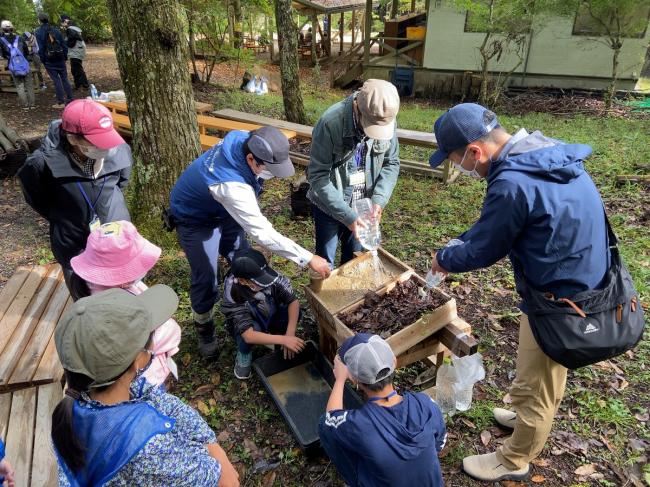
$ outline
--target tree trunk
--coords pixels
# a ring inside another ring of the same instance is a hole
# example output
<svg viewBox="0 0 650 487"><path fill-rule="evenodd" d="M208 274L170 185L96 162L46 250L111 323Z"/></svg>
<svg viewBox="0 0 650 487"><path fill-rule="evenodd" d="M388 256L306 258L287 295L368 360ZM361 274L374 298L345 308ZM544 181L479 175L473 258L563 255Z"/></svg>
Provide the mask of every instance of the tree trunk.
<svg viewBox="0 0 650 487"><path fill-rule="evenodd" d="M241 0L233 0L232 4L234 13L234 47L239 48L242 46L243 30Z"/></svg>
<svg viewBox="0 0 650 487"><path fill-rule="evenodd" d="M128 103L133 136L134 171L130 187L133 196L132 215L136 221L143 221L159 212L167 204L171 188L187 165L201 154L201 150L188 63L187 25L184 12L178 0L108 0L107 4L111 16L117 59Z"/></svg>
<svg viewBox="0 0 650 487"><path fill-rule="evenodd" d="M391 19L395 19L398 15L399 7L399 0L393 0L391 3L391 10L390 17Z"/></svg>
<svg viewBox="0 0 650 487"><path fill-rule="evenodd" d="M232 6L229 2L227 5L227 16L228 24L227 28L228 32L228 43L230 46L234 45L234 16Z"/></svg>
<svg viewBox="0 0 650 487"><path fill-rule="evenodd" d="M196 60L195 36L194 25L194 1L189 3L188 17L189 39L189 47L190 57L192 64L194 82L199 82L200 78L197 67Z"/></svg>
<svg viewBox="0 0 650 487"><path fill-rule="evenodd" d="M313 14L311 17L312 36L311 45L311 61L314 66L318 62L317 43L317 38L319 27L319 23L317 15Z"/></svg>
<svg viewBox="0 0 650 487"><path fill-rule="evenodd" d="M610 83L607 92L605 96L605 107L608 111L611 107L616 93L616 89L618 76L618 68L619 62L618 60L622 46L622 42L619 40L617 40L613 47L612 68L611 82Z"/></svg>
<svg viewBox="0 0 650 487"><path fill-rule="evenodd" d="M276 27L278 35L282 92L286 119L291 122L305 124L306 120L302 95L300 88L299 71L298 48L297 44L298 34L292 15L291 0L275 0Z"/></svg>

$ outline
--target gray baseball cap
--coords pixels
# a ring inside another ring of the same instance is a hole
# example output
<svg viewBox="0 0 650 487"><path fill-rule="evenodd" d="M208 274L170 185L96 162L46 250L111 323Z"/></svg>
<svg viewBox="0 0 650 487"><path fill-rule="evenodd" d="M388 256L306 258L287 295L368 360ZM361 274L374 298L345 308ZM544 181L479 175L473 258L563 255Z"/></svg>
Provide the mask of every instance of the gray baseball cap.
<svg viewBox="0 0 650 487"><path fill-rule="evenodd" d="M339 351L339 356L352 376L363 384L372 385L384 379L394 372L395 368L395 356L389 344L383 339L377 335L366 333L358 333L352 337L348 338L342 345Z"/></svg>
<svg viewBox="0 0 650 487"><path fill-rule="evenodd" d="M281 131L274 127L265 126L250 132L250 136L248 140L248 147L255 157L264 163L266 167L275 177L282 178L286 178L295 175L295 169L292 162L289 157L289 142L287 138Z"/></svg>
<svg viewBox="0 0 650 487"><path fill-rule="evenodd" d="M156 285L136 296L122 289L110 289L76 301L64 315L57 326L55 333L55 342L58 355L64 369L73 372L83 374L94 380L90 388L112 384L129 367L146 344L151 333L171 317L178 307L178 297L172 289L164 285Z"/></svg>

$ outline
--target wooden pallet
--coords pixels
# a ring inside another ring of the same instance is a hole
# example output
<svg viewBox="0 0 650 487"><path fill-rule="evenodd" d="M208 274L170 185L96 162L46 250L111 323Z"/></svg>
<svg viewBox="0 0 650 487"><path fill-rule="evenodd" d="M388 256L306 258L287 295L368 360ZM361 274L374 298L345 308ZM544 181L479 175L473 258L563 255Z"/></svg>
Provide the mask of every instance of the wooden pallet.
<svg viewBox="0 0 650 487"><path fill-rule="evenodd" d="M45 266L20 267L12 276L0 293L0 392L4 392L62 380L63 371L56 352L54 340L54 330L62 314L73 303L63 279L63 273L58 263Z"/></svg>
<svg viewBox="0 0 650 487"><path fill-rule="evenodd" d="M0 394L0 435L6 446L6 458L11 462L15 472L15 486L20 487L53 487L58 485L57 464L51 440L52 413L58 403L63 397L63 391L61 383L53 383Z"/></svg>

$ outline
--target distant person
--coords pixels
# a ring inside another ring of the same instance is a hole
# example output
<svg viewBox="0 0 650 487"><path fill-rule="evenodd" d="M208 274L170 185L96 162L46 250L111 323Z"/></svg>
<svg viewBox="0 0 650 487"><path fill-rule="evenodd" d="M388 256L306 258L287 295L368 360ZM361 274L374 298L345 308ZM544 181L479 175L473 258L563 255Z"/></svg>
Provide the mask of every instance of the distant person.
<svg viewBox="0 0 650 487"><path fill-rule="evenodd" d="M58 476L59 486L162 486L239 487L238 474L217 441L215 433L194 409L162 388L149 383L144 375L151 365L154 355L151 349L155 330L172 316L178 306L178 298L171 288L163 285L156 285L137 296L120 289L110 289L79 300L65 313L57 325L54 338L59 359L65 372L66 396L56 407L52 416L52 439L59 467Z"/></svg>
<svg viewBox="0 0 650 487"><path fill-rule="evenodd" d="M29 63L30 52L24 38L15 32L13 24L8 20L3 20L0 24L1 31L0 40L0 50L3 56L7 61L7 69L10 73L16 89L20 102L25 110L35 107L33 79Z"/></svg>
<svg viewBox="0 0 650 487"><path fill-rule="evenodd" d="M406 392L400 395L394 388L393 381L396 358L390 346L379 336L366 333L360 333L345 340L336 356L334 363L335 382L326 407L326 412L320 420L319 429L321 444L342 477L349 486L398 487L443 487L443 481L438 455L446 443L446 431L444 419L438 405L427 394ZM346 380L351 380L366 397L366 403L359 409L345 410L343 402L344 389Z"/></svg>
<svg viewBox="0 0 650 487"><path fill-rule="evenodd" d="M118 221L103 224L89 234L85 251L70 260L75 276L83 280L89 295L114 288L123 289L134 295L138 295L147 290L148 286L142 280L154 266L160 257L161 249L141 236L133 224L128 221ZM171 373L178 380L178 369L172 357L178 352L181 338L181 328L174 319L170 318L153 332L151 349L154 354L153 363L144 375L148 382L155 385L163 384Z"/></svg>
<svg viewBox="0 0 650 487"><path fill-rule="evenodd" d="M70 61L70 66L74 81L75 89L89 89L89 84L83 66L83 61L86 56L86 46L82 36L82 30L77 26L73 24L69 16L65 15L61 15L61 26L65 33L65 39L68 49L68 57Z"/></svg>
<svg viewBox="0 0 650 487"><path fill-rule="evenodd" d="M68 48L59 30L51 26L49 22L49 17L46 13L42 12L38 14L38 19L41 25L34 33L38 43L38 51L40 58L54 85L56 94L57 102L53 107L58 109L64 108L66 104L71 102L73 98L72 89L68 80L66 63L68 55Z"/></svg>
<svg viewBox="0 0 650 487"><path fill-rule="evenodd" d="M45 90L47 87L44 82L42 71L42 63L39 54L38 43L35 36L29 31L25 31L23 35L29 49L29 60L33 65L39 81L39 86L41 90Z"/></svg>
<svg viewBox="0 0 650 487"><path fill-rule="evenodd" d="M247 379L251 376L252 346L257 345L274 345L283 348L284 358L291 358L305 347L305 341L295 335L300 313L300 304L289 279L271 268L263 254L255 249L250 248L236 252L232 261L231 268L224 281L224 294L221 305L221 310L225 318L226 327L234 338L237 346L234 374L239 379Z"/></svg>
<svg viewBox="0 0 650 487"><path fill-rule="evenodd" d="M312 147L308 169L309 191L307 195L311 202L316 236L316 253L326 259L333 267L339 241L341 245L340 265L347 262L362 248L356 237L362 223L353 208L354 201L365 198L372 199L374 216L379 219L390 198L398 178L400 168L398 139L396 133L396 118L399 108L400 100L395 86L387 81L371 79L366 81L360 89L344 100L330 107L321 117L314 128L312 136Z"/></svg>
<svg viewBox="0 0 650 487"><path fill-rule="evenodd" d="M15 487L15 473L12 466L9 461L5 457L5 446L2 440L0 440L0 485L2 485L6 482L8 487Z"/></svg>
<svg viewBox="0 0 650 487"><path fill-rule="evenodd" d="M261 212L257 198L262 190L264 180L275 177L286 178L294 174L295 170L289 156L289 142L283 133L272 127L263 127L250 132L234 130L229 132L220 143L207 151L193 162L181 175L172 190L170 197L170 215L175 225L179 241L187 257L191 271L190 297L195 327L199 338L199 351L204 358L213 359L219 357L213 318L213 309L218 297L218 258L220 254L231 261L236 250L248 248L247 234L267 249L292 261L301 267L308 266L326 278L330 272L327 262L278 232Z"/></svg>
<svg viewBox="0 0 650 487"><path fill-rule="evenodd" d="M62 267L66 283L74 300L84 296L75 285L70 260L85 250L88 234L103 223L130 219L123 192L128 183L132 164L131 150L114 128L110 112L105 106L88 99L82 99L69 104L63 111L62 119L52 121L40 148L33 152L19 170L18 174L27 203L44 218L48 221L50 228L50 245L55 258Z"/></svg>

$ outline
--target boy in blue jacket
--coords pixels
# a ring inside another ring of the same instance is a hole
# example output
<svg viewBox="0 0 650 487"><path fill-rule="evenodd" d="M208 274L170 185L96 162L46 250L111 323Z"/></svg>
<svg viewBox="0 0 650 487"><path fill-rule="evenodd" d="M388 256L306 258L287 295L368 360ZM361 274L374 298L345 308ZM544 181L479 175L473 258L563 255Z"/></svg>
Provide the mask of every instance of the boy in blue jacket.
<svg viewBox="0 0 650 487"><path fill-rule="evenodd" d="M319 429L321 444L347 484L352 487L438 487L443 485L442 475L437 454L443 449L446 439L446 429L442 415L436 403L427 394L397 393L392 384L397 359L389 345L379 336L360 332L344 342L335 358L334 369L335 381L324 415L321 419ZM355 383L366 396L367 401L359 410L343 410L343 394L345 383L348 379Z"/></svg>
<svg viewBox="0 0 650 487"><path fill-rule="evenodd" d="M609 251L603 204L597 189L584 168L584 162L592 153L591 147L581 144L568 144L545 136L538 131L529 134L523 128L512 136L502 129L495 114L481 105L467 103L453 107L436 121L434 129L439 149L429 160L433 168L449 158L460 171L476 178L487 179L487 190L480 218L473 226L459 237L461 244L443 248L433 258L432 271L459 273L490 266L507 255L511 260L518 290L522 289L524 278L538 291L551 293L557 299L601 287L609 267ZM528 306L522 301L516 376L510 390L514 412L498 408L494 410L495 420L503 426L514 429L513 433L496 452L463 459L463 469L467 474L481 481L522 480L529 475L529 462L541 453L551 429L554 416L564 394L567 370L543 353L533 337L527 316Z"/></svg>

